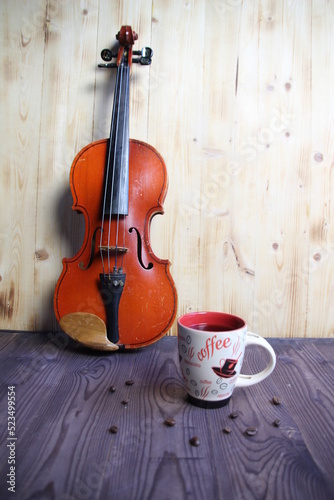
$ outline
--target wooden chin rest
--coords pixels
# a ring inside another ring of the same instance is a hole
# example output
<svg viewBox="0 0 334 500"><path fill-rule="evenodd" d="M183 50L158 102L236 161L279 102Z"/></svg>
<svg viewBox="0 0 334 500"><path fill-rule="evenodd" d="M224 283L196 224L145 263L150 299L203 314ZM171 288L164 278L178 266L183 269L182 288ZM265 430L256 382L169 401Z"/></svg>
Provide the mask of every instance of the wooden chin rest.
<svg viewBox="0 0 334 500"><path fill-rule="evenodd" d="M80 312L66 314L61 318L59 323L62 330L70 337L81 344L96 350L107 351L114 351L119 349L118 345L111 343L107 336L106 326L102 319L95 315L90 313Z"/></svg>

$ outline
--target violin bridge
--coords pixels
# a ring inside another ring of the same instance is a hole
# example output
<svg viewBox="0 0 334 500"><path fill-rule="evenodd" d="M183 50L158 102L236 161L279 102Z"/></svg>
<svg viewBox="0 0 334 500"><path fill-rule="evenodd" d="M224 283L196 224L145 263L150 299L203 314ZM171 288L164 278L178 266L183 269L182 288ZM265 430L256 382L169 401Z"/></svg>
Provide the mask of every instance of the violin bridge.
<svg viewBox="0 0 334 500"><path fill-rule="evenodd" d="M129 249L125 247L103 245L102 245L98 248L104 252L108 252L112 254L121 253L119 254L126 253L127 253Z"/></svg>

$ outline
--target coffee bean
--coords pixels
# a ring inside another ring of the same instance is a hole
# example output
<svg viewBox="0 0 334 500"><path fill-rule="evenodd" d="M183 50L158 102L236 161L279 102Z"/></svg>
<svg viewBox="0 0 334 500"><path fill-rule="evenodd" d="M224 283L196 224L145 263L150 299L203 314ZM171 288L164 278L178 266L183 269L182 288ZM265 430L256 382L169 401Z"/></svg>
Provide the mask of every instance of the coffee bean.
<svg viewBox="0 0 334 500"><path fill-rule="evenodd" d="M115 434L118 432L118 427L116 426L111 426L109 430L110 433Z"/></svg>
<svg viewBox="0 0 334 500"><path fill-rule="evenodd" d="M238 417L239 415L240 414L236 411L234 411L228 416L232 419L234 419Z"/></svg>
<svg viewBox="0 0 334 500"><path fill-rule="evenodd" d="M129 399L127 398L123 400L120 402L124 405L127 405L129 403Z"/></svg>
<svg viewBox="0 0 334 500"><path fill-rule="evenodd" d="M245 431L248 436L253 436L257 434L258 429L255 427L250 427L245 430L247 431Z"/></svg>
<svg viewBox="0 0 334 500"><path fill-rule="evenodd" d="M192 437L190 440L190 444L193 446L198 447L200 445L200 441L198 437L196 436Z"/></svg>
<svg viewBox="0 0 334 500"><path fill-rule="evenodd" d="M116 387L112 385L109 389L109 393L110 392L112 393L116 391Z"/></svg>
<svg viewBox="0 0 334 500"><path fill-rule="evenodd" d="M275 405L279 405L281 404L281 400L278 396L274 396L272 399L272 403Z"/></svg>
<svg viewBox="0 0 334 500"><path fill-rule="evenodd" d="M232 429L228 427L225 427L223 430L224 433L228 434L232 432Z"/></svg>
<svg viewBox="0 0 334 500"><path fill-rule="evenodd" d="M176 422L175 421L173 418L169 418L165 419L164 423L166 426L170 426L170 427L174 426Z"/></svg>
<svg viewBox="0 0 334 500"><path fill-rule="evenodd" d="M134 380L128 380L124 383L129 386L130 386L134 384Z"/></svg>
<svg viewBox="0 0 334 500"><path fill-rule="evenodd" d="M273 424L275 427L279 427L281 422L280 423L280 419L276 419L273 423Z"/></svg>

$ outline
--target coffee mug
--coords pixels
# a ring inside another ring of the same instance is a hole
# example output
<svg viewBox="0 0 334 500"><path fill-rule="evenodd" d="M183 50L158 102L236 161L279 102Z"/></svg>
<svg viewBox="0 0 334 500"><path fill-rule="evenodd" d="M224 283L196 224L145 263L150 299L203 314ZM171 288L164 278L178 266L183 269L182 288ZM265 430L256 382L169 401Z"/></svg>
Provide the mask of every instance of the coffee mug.
<svg viewBox="0 0 334 500"><path fill-rule="evenodd" d="M194 405L206 408L217 408L227 405L235 387L247 387L260 382L271 374L276 364L275 352L267 341L255 333L248 332L246 322L242 319L234 315L220 312L209 312L205 311L186 314L178 318L178 345L181 370L189 400ZM270 359L266 368L256 374L248 375L240 373L244 357L246 347L251 345L262 347L269 353Z"/></svg>

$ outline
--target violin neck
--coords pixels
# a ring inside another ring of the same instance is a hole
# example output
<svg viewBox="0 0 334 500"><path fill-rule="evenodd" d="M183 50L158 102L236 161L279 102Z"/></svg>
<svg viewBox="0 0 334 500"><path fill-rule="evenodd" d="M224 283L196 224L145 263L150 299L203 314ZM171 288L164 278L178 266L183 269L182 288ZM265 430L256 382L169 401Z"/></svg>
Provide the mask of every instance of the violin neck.
<svg viewBox="0 0 334 500"><path fill-rule="evenodd" d="M129 185L129 81L130 69L125 59L118 67L117 72L116 83L113 106L111 127L109 143L107 166L106 171L105 186L104 213L107 215L128 215Z"/></svg>

